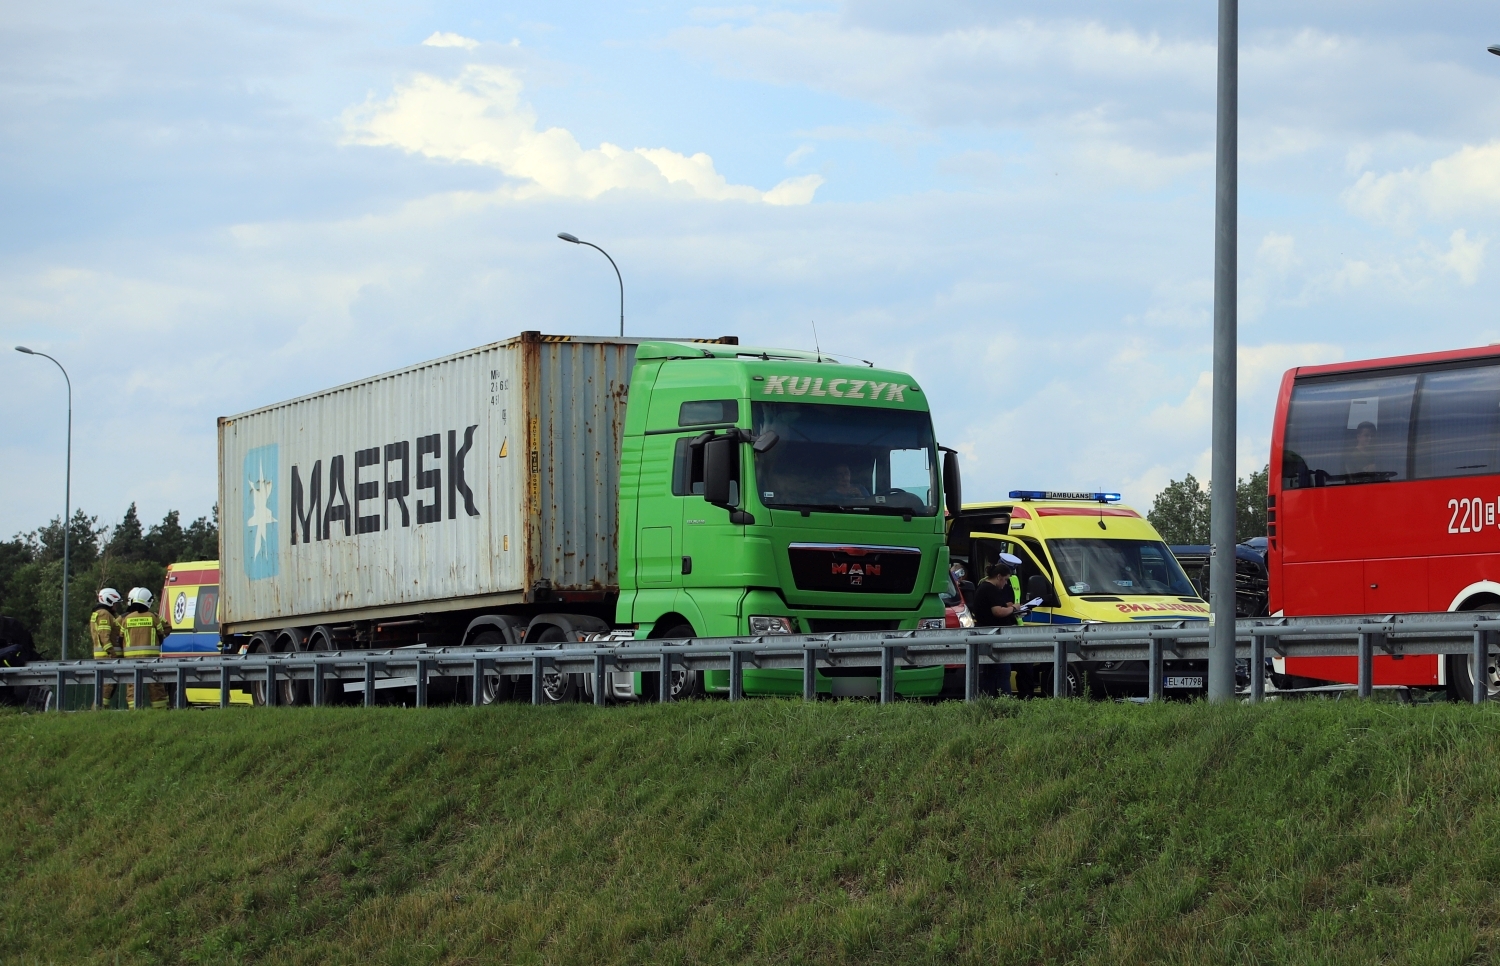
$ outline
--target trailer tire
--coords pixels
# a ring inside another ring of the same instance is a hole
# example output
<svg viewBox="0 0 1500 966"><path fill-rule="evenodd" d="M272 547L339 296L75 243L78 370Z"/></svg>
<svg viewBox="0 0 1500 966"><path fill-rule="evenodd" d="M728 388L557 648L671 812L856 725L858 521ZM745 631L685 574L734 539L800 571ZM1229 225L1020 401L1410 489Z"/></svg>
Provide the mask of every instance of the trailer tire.
<svg viewBox="0 0 1500 966"><path fill-rule="evenodd" d="M261 707L266 705L266 691L264 677L257 673L250 676L246 689L249 693L254 706ZM265 632L259 632L252 636L248 645L246 653L251 654L272 653L275 638L272 634Z"/></svg>
<svg viewBox="0 0 1500 966"><path fill-rule="evenodd" d="M577 674L564 674L548 667L543 673L541 692L544 703L554 704L571 703L577 701L581 689ZM548 625L541 628L535 640L526 642L540 646L549 644L560 645L567 642L567 635L562 629L552 625Z"/></svg>
<svg viewBox="0 0 1500 966"><path fill-rule="evenodd" d="M480 690L479 704L489 705L513 699L514 683L504 674L492 671L483 675L482 681L476 683ZM488 630L473 636L468 645L475 647L490 647L499 648L506 644L506 640L499 630ZM526 678L528 686L530 678Z"/></svg>

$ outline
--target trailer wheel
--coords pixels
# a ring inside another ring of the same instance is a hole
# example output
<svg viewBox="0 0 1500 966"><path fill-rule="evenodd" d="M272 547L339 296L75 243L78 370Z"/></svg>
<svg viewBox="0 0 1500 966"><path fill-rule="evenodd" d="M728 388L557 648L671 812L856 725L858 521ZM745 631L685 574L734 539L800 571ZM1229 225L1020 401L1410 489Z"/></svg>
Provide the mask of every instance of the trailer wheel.
<svg viewBox="0 0 1500 966"><path fill-rule="evenodd" d="M266 705L266 691L264 677L255 673L247 683L253 705L258 707ZM248 646L247 653L256 654L269 653L273 651L274 635L262 632L253 635Z"/></svg>
<svg viewBox="0 0 1500 966"><path fill-rule="evenodd" d="M1471 656L1454 654L1446 656L1447 667L1448 695L1451 700L1467 703L1472 702L1474 695L1475 670ZM1487 688L1487 699L1491 701L1500 700L1500 656L1492 653L1488 657L1483 675ZM1488 612L1500 611L1500 603L1492 600L1465 610Z"/></svg>
<svg viewBox="0 0 1500 966"><path fill-rule="evenodd" d="M504 674L490 672L485 674L478 684L480 688L480 704L488 705L508 700L513 697L513 683ZM486 631L474 636L468 644L474 647L496 648L501 647L506 643L502 635L497 631Z"/></svg>
<svg viewBox="0 0 1500 966"><path fill-rule="evenodd" d="M577 675L563 674L552 668L544 669L541 690L543 700L548 703L570 703L577 700L580 689ZM537 645L556 644L560 645L566 642L566 635L563 630L554 626L547 626L540 633L535 641L527 641Z"/></svg>

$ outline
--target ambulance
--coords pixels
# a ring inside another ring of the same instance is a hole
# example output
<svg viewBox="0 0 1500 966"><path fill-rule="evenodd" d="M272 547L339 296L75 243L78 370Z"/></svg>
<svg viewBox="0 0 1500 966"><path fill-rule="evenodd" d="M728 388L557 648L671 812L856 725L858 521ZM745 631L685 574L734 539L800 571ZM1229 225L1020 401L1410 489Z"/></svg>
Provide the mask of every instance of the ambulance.
<svg viewBox="0 0 1500 966"><path fill-rule="evenodd" d="M1014 490L1009 502L965 505L950 529L948 543L952 559L962 562L978 581L1003 552L1023 560L1018 576L1025 600L1041 599L1023 620L1026 625L1148 621L1206 621L1210 609L1154 527L1115 493ZM1146 662L1070 661L1066 693L1108 697L1140 696L1149 693ZM1206 693L1206 661L1166 661L1163 687L1168 696L1187 697ZM1040 674L1040 693L1052 694L1051 665L1046 664Z"/></svg>
<svg viewBox="0 0 1500 966"><path fill-rule="evenodd" d="M190 658L220 654L220 640L218 614L219 582L219 562L213 560L169 564L160 599L160 615L170 626L171 632L163 641L162 658ZM187 703L218 706L220 699L219 689L215 687L201 688L187 688ZM243 690L233 690L230 703L252 705L251 696Z"/></svg>

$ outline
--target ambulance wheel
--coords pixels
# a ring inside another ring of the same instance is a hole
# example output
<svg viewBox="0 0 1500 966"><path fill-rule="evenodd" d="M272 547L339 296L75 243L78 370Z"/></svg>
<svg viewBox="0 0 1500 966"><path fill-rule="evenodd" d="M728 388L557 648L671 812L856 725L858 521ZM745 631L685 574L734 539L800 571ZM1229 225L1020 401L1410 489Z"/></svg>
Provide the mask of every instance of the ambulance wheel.
<svg viewBox="0 0 1500 966"><path fill-rule="evenodd" d="M1476 678L1472 657L1464 654L1452 654L1445 657L1448 685L1448 695L1451 700L1471 704L1475 691L1474 682ZM1487 655L1486 665L1482 675L1487 687L1487 700L1492 701L1500 700L1500 656L1492 652ZM1491 600L1474 607L1464 609L1471 611L1491 612L1500 611L1500 601Z"/></svg>
<svg viewBox="0 0 1500 966"><path fill-rule="evenodd" d="M512 699L514 686L513 682L505 675L491 671L483 675L480 685L480 704L489 705ZM500 648L506 643L499 631L487 631L474 636L466 646L481 648ZM529 676L526 680L529 687Z"/></svg>
<svg viewBox="0 0 1500 966"><path fill-rule="evenodd" d="M552 668L544 669L541 690L543 702L555 704L576 702L581 689L578 680L579 675L571 674L563 674ZM565 643L567 639L566 635L561 629L554 626L547 626L539 634L535 640L526 643L540 645Z"/></svg>
<svg viewBox="0 0 1500 966"><path fill-rule="evenodd" d="M703 672L674 667L671 683L671 696L673 701L688 700L703 697L706 692ZM678 624L655 636L663 639L690 638L696 636L693 628L687 624Z"/></svg>

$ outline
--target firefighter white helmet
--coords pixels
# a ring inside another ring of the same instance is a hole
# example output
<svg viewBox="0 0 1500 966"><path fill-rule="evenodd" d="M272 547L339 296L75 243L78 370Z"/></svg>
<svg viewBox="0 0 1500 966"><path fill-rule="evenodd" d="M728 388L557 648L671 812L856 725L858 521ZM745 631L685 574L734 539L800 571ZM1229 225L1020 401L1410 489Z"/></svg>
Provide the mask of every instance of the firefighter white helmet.
<svg viewBox="0 0 1500 966"><path fill-rule="evenodd" d="M113 588L107 587L100 590L97 595L97 603L113 609L122 599L118 591Z"/></svg>
<svg viewBox="0 0 1500 966"><path fill-rule="evenodd" d="M141 587L136 587L129 592L128 597L130 604L135 605L139 605L149 609L152 605L154 601L154 596L147 588Z"/></svg>

